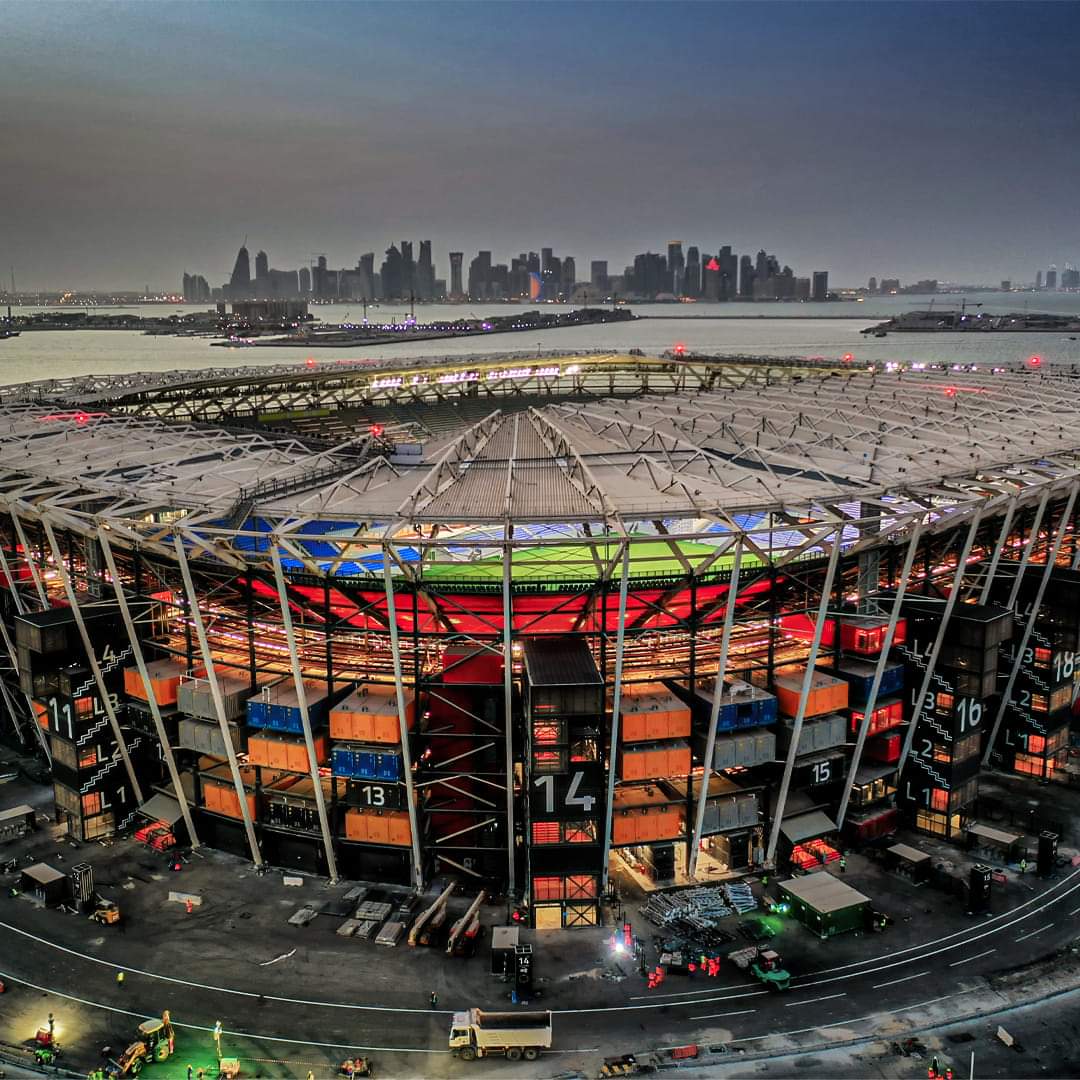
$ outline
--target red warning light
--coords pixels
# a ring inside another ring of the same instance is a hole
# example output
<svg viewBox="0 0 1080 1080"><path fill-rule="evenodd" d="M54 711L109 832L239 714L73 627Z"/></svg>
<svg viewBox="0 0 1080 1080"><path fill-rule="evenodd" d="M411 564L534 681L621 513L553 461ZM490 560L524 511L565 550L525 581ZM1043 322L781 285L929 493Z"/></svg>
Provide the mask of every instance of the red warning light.
<svg viewBox="0 0 1080 1080"><path fill-rule="evenodd" d="M379 438L383 433L384 429L383 425L376 423L370 425L369 430L370 435L374 438Z"/></svg>
<svg viewBox="0 0 1080 1080"><path fill-rule="evenodd" d="M679 343L674 346L674 350L673 350L675 354L681 356L685 354L687 350L685 344Z"/></svg>
<svg viewBox="0 0 1080 1080"><path fill-rule="evenodd" d="M1027 362L1029 366L1034 368L1041 366L1042 362L1042 358L1038 355L1034 355L1029 358Z"/></svg>
<svg viewBox="0 0 1080 1080"><path fill-rule="evenodd" d="M958 390L957 386L945 386L944 391L945 395L949 397L956 397Z"/></svg>
<svg viewBox="0 0 1080 1080"><path fill-rule="evenodd" d="M720 270L720 265L715 257L712 257L705 265L705 270L715 272Z"/></svg>
<svg viewBox="0 0 1080 1080"><path fill-rule="evenodd" d="M305 362L308 368L313 368L316 364L316 360L312 357L308 357Z"/></svg>
<svg viewBox="0 0 1080 1080"><path fill-rule="evenodd" d="M843 362L848 363L853 362L854 358L853 354L849 353L845 353L842 358Z"/></svg>

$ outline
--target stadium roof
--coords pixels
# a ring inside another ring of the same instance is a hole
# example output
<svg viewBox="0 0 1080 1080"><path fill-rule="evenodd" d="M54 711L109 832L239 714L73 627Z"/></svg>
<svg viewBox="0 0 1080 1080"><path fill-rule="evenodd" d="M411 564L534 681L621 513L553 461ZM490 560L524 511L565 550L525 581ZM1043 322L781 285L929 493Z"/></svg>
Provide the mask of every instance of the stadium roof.
<svg viewBox="0 0 1080 1080"><path fill-rule="evenodd" d="M409 536L418 544L468 543L469 531L497 527L514 541L528 525L573 526L561 539L641 533L711 540L789 522L809 539L813 526L852 523L850 541L880 542L882 532L901 531L912 513L940 520L972 506L1067 486L1080 470L1080 382L1065 376L1018 370L989 372L821 370L787 361L716 361L594 354L570 357L463 358L442 363L289 365L40 383L0 390L0 503L65 516L72 527L91 521L144 536L167 524L197 531L220 547L230 536L301 533L320 521L324 531L381 539ZM399 404L406 395L414 416L467 404L475 419L400 452L362 424L331 443L273 430L277 420ZM856 524L876 517L872 538Z"/></svg>

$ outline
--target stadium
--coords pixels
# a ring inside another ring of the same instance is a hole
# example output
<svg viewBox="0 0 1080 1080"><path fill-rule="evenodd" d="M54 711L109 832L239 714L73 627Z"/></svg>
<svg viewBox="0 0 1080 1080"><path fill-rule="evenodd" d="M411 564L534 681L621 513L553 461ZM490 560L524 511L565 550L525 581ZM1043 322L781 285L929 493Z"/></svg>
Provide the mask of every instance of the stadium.
<svg viewBox="0 0 1080 1080"><path fill-rule="evenodd" d="M265 864L341 878L417 885L451 872L517 898L535 927L594 925L611 874L628 873L648 888L770 867L828 862L849 846L878 844L902 827L961 842L986 769L1054 781L1068 777L1080 618L1076 501L1080 474L1080 382L1038 367L921 370L787 359L693 356L677 351L660 356L595 353L281 365L44 381L0 390L0 617L6 666L0 685L10 735L48 758L58 814L76 839L93 839L149 826Z"/></svg>

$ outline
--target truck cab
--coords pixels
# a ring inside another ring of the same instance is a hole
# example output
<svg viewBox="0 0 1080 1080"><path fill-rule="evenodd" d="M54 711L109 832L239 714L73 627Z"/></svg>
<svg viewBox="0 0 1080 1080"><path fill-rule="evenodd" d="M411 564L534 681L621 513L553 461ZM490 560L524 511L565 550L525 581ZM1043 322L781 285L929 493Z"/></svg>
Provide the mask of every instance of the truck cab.
<svg viewBox="0 0 1080 1080"><path fill-rule="evenodd" d="M472 1042L469 1021L469 1014L465 1012L455 1012L453 1016L449 1040L449 1047L451 1051L471 1046Z"/></svg>

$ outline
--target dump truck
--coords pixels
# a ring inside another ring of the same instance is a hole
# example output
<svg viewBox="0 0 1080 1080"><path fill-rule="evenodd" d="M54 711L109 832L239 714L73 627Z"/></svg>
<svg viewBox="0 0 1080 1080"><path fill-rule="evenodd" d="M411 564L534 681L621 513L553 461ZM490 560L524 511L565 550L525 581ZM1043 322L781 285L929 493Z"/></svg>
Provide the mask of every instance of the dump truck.
<svg viewBox="0 0 1080 1080"><path fill-rule="evenodd" d="M741 970L747 971L773 991L784 991L790 987L791 975L784 969L781 957L775 950L757 947L749 947L729 953L727 959Z"/></svg>
<svg viewBox="0 0 1080 1080"><path fill-rule="evenodd" d="M449 1037L449 1047L453 1054L466 1061L489 1056L504 1056L511 1060L523 1059L530 1061L536 1060L542 1050L551 1048L552 1042L552 1016L550 1011L516 1012L488 1012L474 1008L468 1011L454 1014Z"/></svg>

